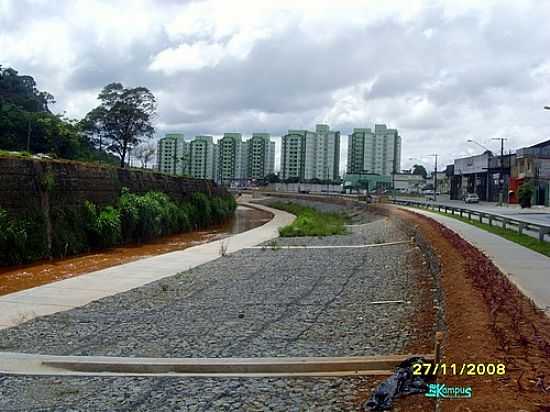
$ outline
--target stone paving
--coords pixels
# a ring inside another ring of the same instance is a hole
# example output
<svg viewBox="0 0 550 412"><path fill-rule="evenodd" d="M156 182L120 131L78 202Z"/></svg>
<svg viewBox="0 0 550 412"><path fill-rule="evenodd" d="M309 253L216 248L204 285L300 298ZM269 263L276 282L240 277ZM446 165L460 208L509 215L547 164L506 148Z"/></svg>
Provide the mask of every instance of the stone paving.
<svg viewBox="0 0 550 412"><path fill-rule="evenodd" d="M36 319L0 332L0 350L63 355L90 355L156 357L252 357L275 356L352 356L402 353L410 332L408 326L417 298L412 287L418 269L408 263L411 255L420 252L410 244L403 244L364 249L280 249L274 243L263 249L245 249L169 278L68 311ZM11 377L5 376L0 383L0 410L25 410L40 406L49 410L353 410L357 408L353 396L367 378L325 378L321 379L259 378L81 378ZM323 244L363 244L407 239L404 235L386 219L367 217L369 224L350 228L350 234L323 238L300 238L299 242ZM377 305L370 302L382 300L404 300L412 303ZM277 239L278 244L293 244L296 239Z"/></svg>

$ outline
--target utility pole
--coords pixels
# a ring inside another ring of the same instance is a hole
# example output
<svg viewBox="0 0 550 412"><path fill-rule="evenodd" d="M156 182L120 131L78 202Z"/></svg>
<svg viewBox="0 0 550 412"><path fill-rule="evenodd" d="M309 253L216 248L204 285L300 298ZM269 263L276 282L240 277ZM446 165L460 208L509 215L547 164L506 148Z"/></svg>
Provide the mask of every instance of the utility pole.
<svg viewBox="0 0 550 412"><path fill-rule="evenodd" d="M502 205L503 197L504 180L503 176L504 172L504 164L503 166L504 157L503 159L504 153L504 141L508 139L504 138L494 138L491 140L500 140L501 146L500 154L499 171L499 190L498 205L500 206Z"/></svg>
<svg viewBox="0 0 550 412"><path fill-rule="evenodd" d="M434 169L435 167L434 182L434 198L433 196L434 201L437 201L437 179L438 159L439 155L436 153L432 153L434 154L428 155L435 158L435 162Z"/></svg>

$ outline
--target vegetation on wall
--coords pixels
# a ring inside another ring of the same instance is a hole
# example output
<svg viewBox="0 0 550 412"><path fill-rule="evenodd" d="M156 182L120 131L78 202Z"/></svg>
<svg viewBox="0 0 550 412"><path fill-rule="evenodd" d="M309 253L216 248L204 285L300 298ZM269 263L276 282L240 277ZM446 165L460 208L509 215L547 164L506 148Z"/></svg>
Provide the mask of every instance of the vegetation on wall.
<svg viewBox="0 0 550 412"><path fill-rule="evenodd" d="M128 243L138 243L166 235L185 232L224 222L233 215L236 205L232 196L207 196L203 193L195 192L188 201L176 202L164 193L150 192L142 195L131 193L124 188L117 204L101 208L90 202L86 202L79 208L56 208L49 212L54 235L52 239L51 257L61 257ZM39 213L31 217L17 218L10 217L6 211L0 208L0 265L20 264L48 257L44 216Z"/></svg>

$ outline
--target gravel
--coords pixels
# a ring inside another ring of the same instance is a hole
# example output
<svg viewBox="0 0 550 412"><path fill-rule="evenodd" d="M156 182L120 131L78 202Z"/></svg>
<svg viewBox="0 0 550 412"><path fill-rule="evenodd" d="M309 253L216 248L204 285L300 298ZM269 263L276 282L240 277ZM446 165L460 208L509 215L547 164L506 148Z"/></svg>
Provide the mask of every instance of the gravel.
<svg viewBox="0 0 550 412"><path fill-rule="evenodd" d="M61 379L54 377L11 377L0 377L0 408L3 412L27 410L52 411L248 411L340 411L357 410L360 404L357 395L361 388L372 383L367 377L347 378L249 378L245 379L231 378L178 378L74 377Z"/></svg>
<svg viewBox="0 0 550 412"><path fill-rule="evenodd" d="M141 357L252 357L275 356L351 356L401 353L412 331L408 326L417 296L412 286L419 271L408 260L418 250L408 243L374 248L324 249L284 249L268 246L264 249L246 249L169 278L65 312L39 318L0 332L0 350L63 355L95 355ZM0 377L0 410L24 410L41 407L50 410L348 410L357 408L353 395L366 383L366 378L281 379L187 378L94 378ZM365 225L350 228L351 234L321 238L277 239L277 244L353 244L376 243L407 239L388 219L377 218ZM403 304L371 304L372 300L409 300Z"/></svg>

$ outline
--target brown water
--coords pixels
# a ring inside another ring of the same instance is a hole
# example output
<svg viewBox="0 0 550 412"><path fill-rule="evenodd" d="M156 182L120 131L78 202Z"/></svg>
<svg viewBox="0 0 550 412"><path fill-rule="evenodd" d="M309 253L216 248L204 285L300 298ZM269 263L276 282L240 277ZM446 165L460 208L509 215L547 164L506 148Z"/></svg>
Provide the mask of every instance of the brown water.
<svg viewBox="0 0 550 412"><path fill-rule="evenodd" d="M225 224L201 231L197 231L164 237L144 244L136 245L128 245L62 259L35 262L33 264L0 268L0 296L63 279L102 269L143 258L183 249L200 244L252 229L265 223L271 219L270 213L248 208L238 207L234 218Z"/></svg>

